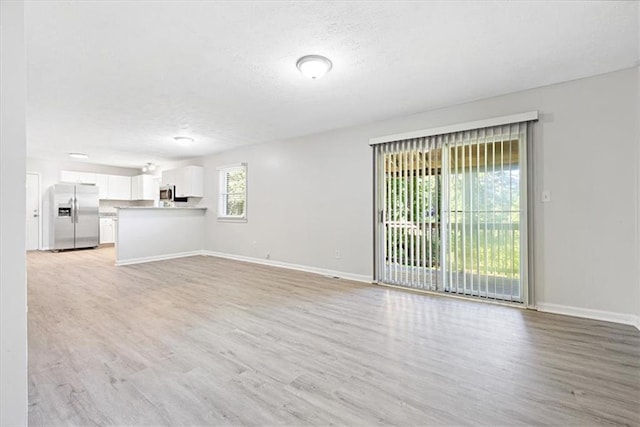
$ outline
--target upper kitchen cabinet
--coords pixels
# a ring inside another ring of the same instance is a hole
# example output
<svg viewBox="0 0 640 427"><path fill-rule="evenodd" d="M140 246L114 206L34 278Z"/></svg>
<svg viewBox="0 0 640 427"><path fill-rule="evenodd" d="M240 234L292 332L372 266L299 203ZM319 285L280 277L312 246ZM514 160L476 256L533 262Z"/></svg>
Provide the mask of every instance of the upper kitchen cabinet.
<svg viewBox="0 0 640 427"><path fill-rule="evenodd" d="M158 185L153 176L149 175L139 175L131 178L131 200L154 200L158 198Z"/></svg>
<svg viewBox="0 0 640 427"><path fill-rule="evenodd" d="M117 200L131 200L131 177L127 176L108 175L108 199Z"/></svg>
<svg viewBox="0 0 640 427"><path fill-rule="evenodd" d="M177 177L177 172L181 169L170 169L172 170L168 170L162 171L161 178L161 186L175 185Z"/></svg>
<svg viewBox="0 0 640 427"><path fill-rule="evenodd" d="M99 199L104 200L132 200L132 177L127 176L67 171L63 170L60 174L60 181L63 182L88 184L97 185L99 193ZM144 186L135 188L141 188L142 193L139 193L142 198L134 199L135 200L152 200L156 197L157 189L155 191L152 186L145 182Z"/></svg>
<svg viewBox="0 0 640 427"><path fill-rule="evenodd" d="M99 199L109 199L109 175L103 174L96 174L96 186L98 187L99 193Z"/></svg>
<svg viewBox="0 0 640 427"><path fill-rule="evenodd" d="M60 182L69 183L92 184L96 184L96 174L94 173L78 172L61 170L60 175Z"/></svg>
<svg viewBox="0 0 640 427"><path fill-rule="evenodd" d="M162 185L175 185L175 197L203 197L203 167L199 166L188 166L186 167L169 170L162 172Z"/></svg>

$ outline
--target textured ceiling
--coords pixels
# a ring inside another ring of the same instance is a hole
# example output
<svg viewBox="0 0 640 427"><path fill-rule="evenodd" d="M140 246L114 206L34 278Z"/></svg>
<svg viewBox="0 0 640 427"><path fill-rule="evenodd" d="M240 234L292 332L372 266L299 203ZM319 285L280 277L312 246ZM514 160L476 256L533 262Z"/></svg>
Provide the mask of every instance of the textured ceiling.
<svg viewBox="0 0 640 427"><path fill-rule="evenodd" d="M638 2L160 2L34 1L26 2L28 156L63 159L68 151L87 152L90 162L126 166L183 159L240 146L355 125L630 67L638 63ZM325 78L316 81L304 79L295 68L296 59L309 53L329 56L335 67ZM176 135L194 136L196 142L182 147L171 138Z"/></svg>

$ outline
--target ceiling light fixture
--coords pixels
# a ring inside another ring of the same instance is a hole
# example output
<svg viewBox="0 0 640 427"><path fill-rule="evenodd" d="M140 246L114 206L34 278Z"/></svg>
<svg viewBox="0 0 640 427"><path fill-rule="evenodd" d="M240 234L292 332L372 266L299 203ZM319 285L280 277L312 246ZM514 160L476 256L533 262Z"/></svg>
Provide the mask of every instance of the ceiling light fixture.
<svg viewBox="0 0 640 427"><path fill-rule="evenodd" d="M194 139L190 137L186 136L176 136L173 138L176 142L183 143L189 143L194 141Z"/></svg>
<svg viewBox="0 0 640 427"><path fill-rule="evenodd" d="M332 62L326 57L318 55L306 55L297 60L296 66L304 76L313 79L317 79L322 77L332 69Z"/></svg>
<svg viewBox="0 0 640 427"><path fill-rule="evenodd" d="M156 169L156 165L155 164L151 162L147 162L145 166L143 166L141 170L142 170L143 173L150 172L152 172Z"/></svg>
<svg viewBox="0 0 640 427"><path fill-rule="evenodd" d="M69 157L77 159L87 159L89 156L85 154L81 153L68 153Z"/></svg>

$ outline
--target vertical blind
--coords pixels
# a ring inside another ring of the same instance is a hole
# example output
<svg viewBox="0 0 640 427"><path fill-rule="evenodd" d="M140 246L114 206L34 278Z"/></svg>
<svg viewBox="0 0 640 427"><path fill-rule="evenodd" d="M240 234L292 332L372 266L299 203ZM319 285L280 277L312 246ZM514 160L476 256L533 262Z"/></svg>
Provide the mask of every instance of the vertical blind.
<svg viewBox="0 0 640 427"><path fill-rule="evenodd" d="M442 160L441 141L433 136L395 142L376 146L382 170L382 180L377 184L380 203L380 234L383 238L378 241L378 277L383 281L390 284L409 285L422 289L436 290L438 280L436 268L440 265L441 251L439 244L440 238L440 228L438 222L440 208L441 178L439 171Z"/></svg>
<svg viewBox="0 0 640 427"><path fill-rule="evenodd" d="M377 220L375 248L376 280L386 283L433 291L438 291L501 300L522 302L526 299L527 271L527 211L526 160L528 123L524 122L383 143L374 146L375 177L375 197Z"/></svg>

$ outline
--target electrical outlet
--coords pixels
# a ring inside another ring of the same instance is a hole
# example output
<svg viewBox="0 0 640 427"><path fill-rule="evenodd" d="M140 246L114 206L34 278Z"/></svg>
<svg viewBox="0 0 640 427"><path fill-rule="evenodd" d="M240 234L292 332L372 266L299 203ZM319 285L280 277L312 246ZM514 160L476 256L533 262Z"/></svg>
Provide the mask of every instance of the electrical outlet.
<svg viewBox="0 0 640 427"><path fill-rule="evenodd" d="M270 253L266 253L265 259L266 258L268 261L270 258Z"/></svg>
<svg viewBox="0 0 640 427"><path fill-rule="evenodd" d="M336 259L340 259L341 258L341 254L340 250L335 250L335 257Z"/></svg>
<svg viewBox="0 0 640 427"><path fill-rule="evenodd" d="M548 190L543 190L541 194L541 199L542 203L546 203L551 202L551 192Z"/></svg>

